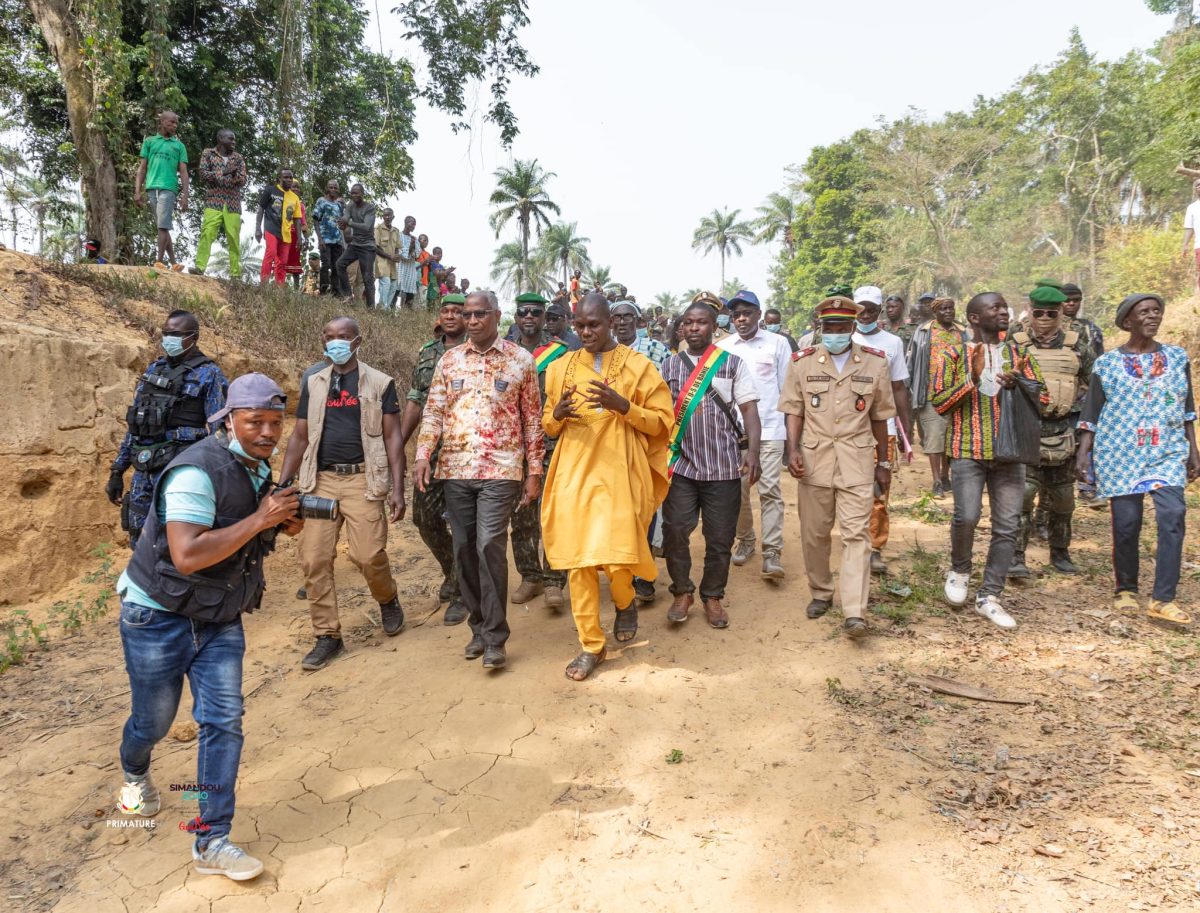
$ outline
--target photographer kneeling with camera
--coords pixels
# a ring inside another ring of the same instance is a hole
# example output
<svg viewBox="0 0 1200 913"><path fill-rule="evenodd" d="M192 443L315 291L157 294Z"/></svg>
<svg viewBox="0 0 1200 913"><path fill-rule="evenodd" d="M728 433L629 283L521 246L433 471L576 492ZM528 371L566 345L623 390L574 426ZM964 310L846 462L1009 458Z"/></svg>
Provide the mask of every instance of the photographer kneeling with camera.
<svg viewBox="0 0 1200 913"><path fill-rule="evenodd" d="M126 814L153 817L162 805L149 771L152 749L167 734L178 709L185 674L194 698L193 716L199 726L198 782L205 784L196 819L189 827L197 832L192 854L199 874L221 874L241 882L261 873L263 865L229 840L242 743L242 667L245 644L241 615L258 607L265 587L263 561L274 546L277 530L293 536L302 528L297 490L274 488L268 463L282 434L287 399L278 385L262 373L240 376L229 386L226 406L207 420L225 427L179 454L161 474L138 546L117 587L121 600L120 630L131 691L131 714L125 725L120 753L125 782L118 807Z"/></svg>

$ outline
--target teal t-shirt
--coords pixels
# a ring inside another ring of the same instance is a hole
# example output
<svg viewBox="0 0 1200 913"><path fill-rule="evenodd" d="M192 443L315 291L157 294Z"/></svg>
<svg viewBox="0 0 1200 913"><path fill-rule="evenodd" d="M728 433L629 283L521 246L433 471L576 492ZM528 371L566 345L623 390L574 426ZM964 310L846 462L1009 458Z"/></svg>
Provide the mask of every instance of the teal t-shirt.
<svg viewBox="0 0 1200 913"><path fill-rule="evenodd" d="M211 480L207 473L195 466L181 466L171 470L161 484L159 501L156 507L160 522L183 522L211 528L215 520L216 496ZM118 580L117 591L124 602L132 603L163 611L170 611L153 599L140 587L130 579L126 570ZM256 470L244 467L256 486L269 476L269 468L266 463L260 462Z"/></svg>
<svg viewBox="0 0 1200 913"><path fill-rule="evenodd" d="M145 185L145 190L162 190L177 192L179 187L178 167L180 163L187 164L188 158L185 145L175 136L169 138L156 134L144 139L140 152L140 157L147 160L147 167Z"/></svg>

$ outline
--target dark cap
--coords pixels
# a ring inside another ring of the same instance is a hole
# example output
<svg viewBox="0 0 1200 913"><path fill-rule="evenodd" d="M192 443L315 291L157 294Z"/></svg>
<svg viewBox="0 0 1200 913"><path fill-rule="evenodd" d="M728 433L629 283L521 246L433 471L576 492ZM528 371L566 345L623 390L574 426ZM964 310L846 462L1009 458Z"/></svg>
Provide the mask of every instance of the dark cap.
<svg viewBox="0 0 1200 913"><path fill-rule="evenodd" d="M1065 295L1078 295L1082 296L1083 293L1081 288L1076 283L1066 283L1062 286L1062 290Z"/></svg>
<svg viewBox="0 0 1200 913"><path fill-rule="evenodd" d="M569 309L564 305L558 302L550 304L546 311L547 315L553 314L566 319L570 319L571 315Z"/></svg>
<svg viewBox="0 0 1200 913"><path fill-rule="evenodd" d="M918 299L919 302L932 301L936 300L936 296L932 292L928 292L928 291L921 294Z"/></svg>
<svg viewBox="0 0 1200 913"><path fill-rule="evenodd" d="M735 308L738 303L745 303L750 305L757 309L761 310L761 305L758 298L753 292L744 289L739 291L728 301L728 306L731 310Z"/></svg>
<svg viewBox="0 0 1200 913"><path fill-rule="evenodd" d="M1115 318L1115 324L1118 329L1123 329L1122 325L1124 320L1136 305L1142 301L1147 299L1151 299L1155 300L1159 303L1161 308L1165 311L1165 303L1159 295L1152 293L1134 293L1123 299L1116 309Z"/></svg>
<svg viewBox="0 0 1200 913"><path fill-rule="evenodd" d="M285 410L287 398L280 386L266 375L259 373L249 373L238 377L229 384L225 407L207 418L210 424L221 421L232 411L240 409L264 409Z"/></svg>

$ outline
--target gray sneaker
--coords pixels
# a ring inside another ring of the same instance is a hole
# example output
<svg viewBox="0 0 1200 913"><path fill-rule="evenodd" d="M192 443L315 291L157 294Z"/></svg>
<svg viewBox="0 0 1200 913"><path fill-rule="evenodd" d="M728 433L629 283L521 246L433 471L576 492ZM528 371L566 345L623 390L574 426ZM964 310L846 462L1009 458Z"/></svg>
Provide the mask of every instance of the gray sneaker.
<svg viewBox="0 0 1200 913"><path fill-rule="evenodd" d="M734 545L732 552L732 564L736 566L741 566L745 564L753 554L755 550L755 544L753 540L737 540Z"/></svg>
<svg viewBox="0 0 1200 913"><path fill-rule="evenodd" d="M123 814L151 818L161 810L161 797L148 772L144 777L134 777L127 775L117 799L117 808Z"/></svg>
<svg viewBox="0 0 1200 913"><path fill-rule="evenodd" d="M246 853L243 849L229 841L228 837L223 836L212 839L202 853L193 847L194 870L200 875L223 875L235 881L244 881L257 877L264 869L261 861Z"/></svg>
<svg viewBox="0 0 1200 913"><path fill-rule="evenodd" d="M780 552L772 550L764 550L763 554L762 577L773 580L781 580L785 578L785 573L781 563Z"/></svg>

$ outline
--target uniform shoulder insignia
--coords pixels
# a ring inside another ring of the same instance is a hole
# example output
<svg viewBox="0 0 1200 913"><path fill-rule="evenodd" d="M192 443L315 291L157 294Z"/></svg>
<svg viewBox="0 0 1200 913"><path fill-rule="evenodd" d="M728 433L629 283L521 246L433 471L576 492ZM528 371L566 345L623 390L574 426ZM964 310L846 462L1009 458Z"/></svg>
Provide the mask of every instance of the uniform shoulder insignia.
<svg viewBox="0 0 1200 913"><path fill-rule="evenodd" d="M436 346L440 341L435 339L428 342L421 347L420 351L423 351L432 347Z"/></svg>
<svg viewBox="0 0 1200 913"><path fill-rule="evenodd" d="M812 355L818 348L814 346L810 346L794 354L793 359L795 360Z"/></svg>
<svg viewBox="0 0 1200 913"><path fill-rule="evenodd" d="M864 352L886 359L886 353L879 349L863 345L861 347Z"/></svg>

